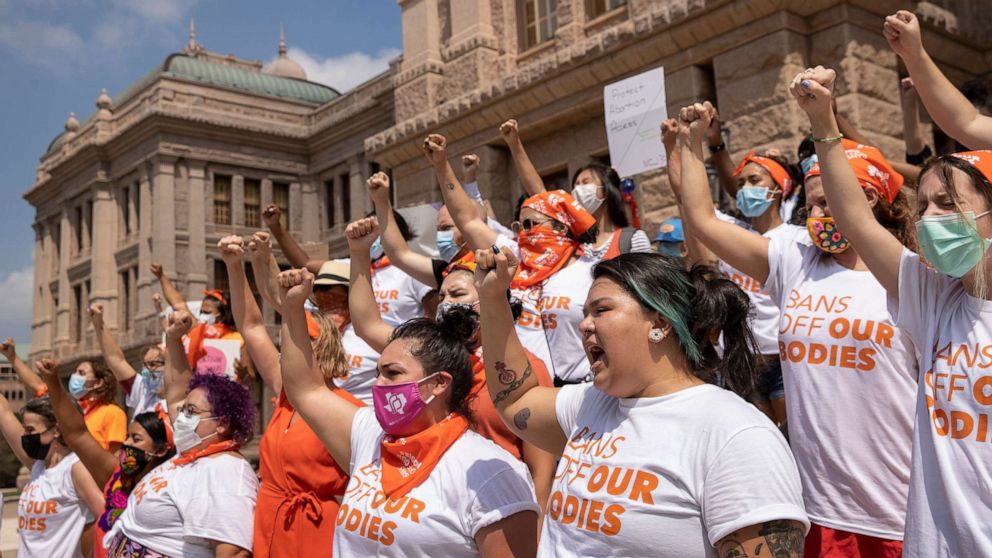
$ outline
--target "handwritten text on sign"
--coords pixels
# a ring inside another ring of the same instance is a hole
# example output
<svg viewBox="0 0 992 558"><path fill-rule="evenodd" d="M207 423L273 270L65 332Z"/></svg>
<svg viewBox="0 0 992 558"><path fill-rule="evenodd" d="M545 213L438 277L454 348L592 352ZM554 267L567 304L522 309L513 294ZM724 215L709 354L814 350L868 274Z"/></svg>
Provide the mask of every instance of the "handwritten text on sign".
<svg viewBox="0 0 992 558"><path fill-rule="evenodd" d="M664 68L657 68L608 85L604 89L604 109L611 162L621 177L627 177L647 171L664 167L667 163L660 137L660 125L667 117Z"/></svg>

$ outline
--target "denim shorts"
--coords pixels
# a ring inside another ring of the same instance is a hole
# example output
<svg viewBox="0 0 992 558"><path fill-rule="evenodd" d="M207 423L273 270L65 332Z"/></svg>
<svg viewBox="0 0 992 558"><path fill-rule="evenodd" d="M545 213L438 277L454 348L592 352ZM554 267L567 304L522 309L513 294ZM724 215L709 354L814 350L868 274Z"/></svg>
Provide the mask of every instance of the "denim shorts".
<svg viewBox="0 0 992 558"><path fill-rule="evenodd" d="M765 357L763 365L759 369L756 384L755 398L762 402L766 402L776 399L781 399L785 397L783 377L781 365L778 355Z"/></svg>

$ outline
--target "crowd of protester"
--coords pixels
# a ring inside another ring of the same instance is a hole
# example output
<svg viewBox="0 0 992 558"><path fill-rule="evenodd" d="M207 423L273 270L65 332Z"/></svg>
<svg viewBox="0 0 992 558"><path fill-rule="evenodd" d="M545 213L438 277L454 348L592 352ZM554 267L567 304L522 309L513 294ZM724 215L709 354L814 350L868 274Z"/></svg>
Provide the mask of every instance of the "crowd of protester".
<svg viewBox="0 0 992 558"><path fill-rule="evenodd" d="M923 49L917 17L902 10L884 19L883 34L910 74L902 83L906 153L885 155L836 111L834 69L811 66L783 85L809 120L809 134L791 155L759 145L734 146L748 155L734 162L714 106L702 98L659 125L678 213L650 236L640 229L638 209L615 170L600 163L583 166L573 175L570 192L546 189L511 118L499 127L524 190L510 227L497 222L479 190L477 155L463 156L456 175L444 136L430 133L421 144L444 199L436 222L438 258L410 248L415 234L390 203L391 178L378 172L366 181L375 212L347 226L348 260L313 260L281 225L275 205L263 211L267 230L219 240L229 288L205 291L196 314L159 264L153 264L163 341L142 351L140 371L128 361L97 303L88 310L102 358L77 361L66 383L55 360L21 361L10 338L0 348L34 398L16 415L0 395L0 431L30 476L18 506L19 557L471 556L967 557L992 556L992 456L988 425L992 400L992 260L992 150L992 122L985 101L967 97L945 78ZM242 349L233 374L204 370L210 340L236 341ZM920 133L920 109L958 143L955 152L933 154ZM256 433L256 406L248 387L256 377L273 396L274 413ZM706 166L708 160L733 206L714 207ZM277 336L267 326L252 287L281 318ZM257 471L240 451L260 433ZM273 251L275 244L293 267L281 272Z"/></svg>

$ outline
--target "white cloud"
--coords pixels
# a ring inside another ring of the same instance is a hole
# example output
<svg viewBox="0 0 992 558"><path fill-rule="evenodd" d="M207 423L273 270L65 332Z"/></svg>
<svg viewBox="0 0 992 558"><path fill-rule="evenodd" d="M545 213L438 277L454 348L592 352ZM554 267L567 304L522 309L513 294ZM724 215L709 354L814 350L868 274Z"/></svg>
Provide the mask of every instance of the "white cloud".
<svg viewBox="0 0 992 558"><path fill-rule="evenodd" d="M33 267L26 267L4 274L0 271L0 291L4 299L4 310L0 314L0 338L12 337L17 342L28 342L31 338Z"/></svg>
<svg viewBox="0 0 992 558"><path fill-rule="evenodd" d="M398 49L385 49L373 54L362 52L354 52L326 58L311 54L299 48L289 47L288 56L302 66L306 72L309 80L333 87L339 91L343 92L352 88L388 69L390 61L402 52Z"/></svg>
<svg viewBox="0 0 992 558"><path fill-rule="evenodd" d="M41 65L54 70L64 70L83 54L85 42L81 36L67 26L54 25L39 21L22 20L0 22L0 45L16 53L18 57L25 61Z"/></svg>
<svg viewBox="0 0 992 558"><path fill-rule="evenodd" d="M171 23L179 21L186 15L196 2L196 0L113 0L112 3L119 9L129 11L148 23Z"/></svg>

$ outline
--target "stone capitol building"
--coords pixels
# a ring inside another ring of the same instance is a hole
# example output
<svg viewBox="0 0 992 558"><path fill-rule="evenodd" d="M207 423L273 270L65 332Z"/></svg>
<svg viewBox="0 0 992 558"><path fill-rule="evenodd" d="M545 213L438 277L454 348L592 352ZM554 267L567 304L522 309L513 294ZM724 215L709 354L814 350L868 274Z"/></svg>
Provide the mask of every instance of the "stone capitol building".
<svg viewBox="0 0 992 558"><path fill-rule="evenodd" d="M441 200L431 171L419 148L425 134L437 131L450 137L449 155L480 154L479 185L504 223L522 190L497 126L514 117L533 161L548 185L567 188L572 171L593 159L609 163L602 94L605 84L660 66L665 68L669 115L693 99L716 101L734 157L756 146L778 147L792 156L805 131L805 118L788 96L784 83L807 65L821 64L839 69L839 108L891 158L903 158L898 78L906 74L881 34L883 16L911 5L922 18L927 49L954 83L992 75L992 14L981 0L894 1L786 0L396 0L402 15L402 52L383 73L344 93L308 80L303 67L288 58L283 40L276 60L268 65L206 50L191 27L189 43L118 93L99 92L94 114L69 117L40 160L35 181L23 195L36 210L31 358L54 356L68 366L100 352L86 317L87 305L100 302L128 357L137 363L142 349L159 338L159 328L151 296L160 289L148 266L159 261L183 293L195 301L203 289L226 285L226 271L215 246L220 237L262 229L261 210L270 203L282 207L289 231L316 254L346 255L345 224L372 209L364 179L379 169L392 173L397 207ZM654 227L676 209L663 171L636 176L645 227ZM268 323L276 324L271 308L263 308Z"/></svg>

